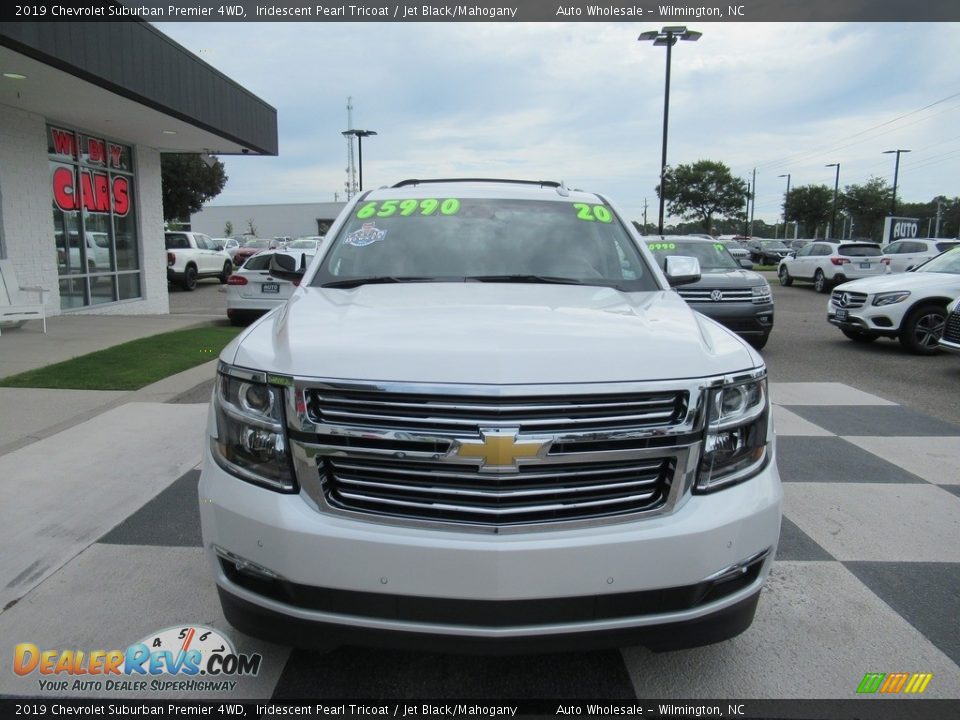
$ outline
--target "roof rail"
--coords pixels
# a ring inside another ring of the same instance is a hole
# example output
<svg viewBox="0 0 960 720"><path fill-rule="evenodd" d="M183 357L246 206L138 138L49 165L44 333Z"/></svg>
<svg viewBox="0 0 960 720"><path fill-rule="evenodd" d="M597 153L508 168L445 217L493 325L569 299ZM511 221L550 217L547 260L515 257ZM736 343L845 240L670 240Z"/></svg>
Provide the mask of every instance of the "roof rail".
<svg viewBox="0 0 960 720"><path fill-rule="evenodd" d="M536 181L493 178L439 178L435 179L409 179L403 180L391 186L393 188L397 188L432 183L454 183L477 182L536 185L541 187L562 188L562 183L554 181L542 180Z"/></svg>

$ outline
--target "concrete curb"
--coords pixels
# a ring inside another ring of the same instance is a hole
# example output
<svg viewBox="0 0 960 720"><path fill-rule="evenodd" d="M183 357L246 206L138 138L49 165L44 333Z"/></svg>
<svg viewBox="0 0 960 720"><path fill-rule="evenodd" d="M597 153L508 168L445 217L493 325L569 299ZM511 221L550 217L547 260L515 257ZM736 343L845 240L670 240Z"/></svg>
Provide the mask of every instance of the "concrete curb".
<svg viewBox="0 0 960 720"><path fill-rule="evenodd" d="M128 392L90 410L65 418L59 422L34 432L27 436L7 444L0 446L0 456L4 455L63 431L112 409L131 402L142 402L165 403L212 379L216 374L217 359L163 379L138 390Z"/></svg>

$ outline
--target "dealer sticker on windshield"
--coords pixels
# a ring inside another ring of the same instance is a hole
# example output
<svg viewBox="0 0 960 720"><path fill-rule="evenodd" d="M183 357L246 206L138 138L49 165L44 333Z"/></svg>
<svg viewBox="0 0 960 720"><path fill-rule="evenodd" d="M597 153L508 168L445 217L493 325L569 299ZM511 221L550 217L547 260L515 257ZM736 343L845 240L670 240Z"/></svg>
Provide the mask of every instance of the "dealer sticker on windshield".
<svg viewBox="0 0 960 720"><path fill-rule="evenodd" d="M372 223L364 223L361 228L350 233L344 238L344 244L359 247L363 247L368 246L376 242L383 240L387 233L387 230L378 228Z"/></svg>

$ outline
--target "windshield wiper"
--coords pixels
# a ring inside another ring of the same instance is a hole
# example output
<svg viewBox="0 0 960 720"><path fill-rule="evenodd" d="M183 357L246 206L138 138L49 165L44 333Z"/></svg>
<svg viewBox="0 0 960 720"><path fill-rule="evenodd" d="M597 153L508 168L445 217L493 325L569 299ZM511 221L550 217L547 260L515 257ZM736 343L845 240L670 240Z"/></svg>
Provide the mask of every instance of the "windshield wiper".
<svg viewBox="0 0 960 720"><path fill-rule="evenodd" d="M517 274L515 275L499 275L469 276L464 279L467 282L490 282L495 283L499 282L510 283L535 283L558 284L580 285L595 284L593 283L587 283L576 279L556 276L528 275ZM603 284L607 284L605 280Z"/></svg>
<svg viewBox="0 0 960 720"><path fill-rule="evenodd" d="M413 282L433 282L438 281L438 278L426 277L375 276L369 277L353 278L323 283L319 287L330 288L353 288L369 284L383 284Z"/></svg>

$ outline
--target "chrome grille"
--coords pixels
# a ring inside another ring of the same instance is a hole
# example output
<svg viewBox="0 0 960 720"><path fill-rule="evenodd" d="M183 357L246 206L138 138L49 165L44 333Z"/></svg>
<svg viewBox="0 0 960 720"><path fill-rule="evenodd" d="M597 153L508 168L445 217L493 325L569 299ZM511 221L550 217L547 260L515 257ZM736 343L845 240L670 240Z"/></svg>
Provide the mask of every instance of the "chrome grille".
<svg viewBox="0 0 960 720"><path fill-rule="evenodd" d="M948 316L943 330L942 339L943 339L949 342L960 343L960 311L955 311Z"/></svg>
<svg viewBox="0 0 960 720"><path fill-rule="evenodd" d="M402 394L337 388L319 388L306 391L307 416L315 424L362 426L381 428L463 432L476 431L482 426L491 424L508 425L519 428L523 433L575 431L603 429L660 427L675 424L686 412L689 394L683 391L638 394L628 393L567 396L530 396L508 397L406 393Z"/></svg>
<svg viewBox="0 0 960 720"><path fill-rule="evenodd" d="M319 467L326 497L331 506L345 510L434 521L500 526L614 516L650 510L662 505L667 497L673 472L674 459L667 457L607 462L520 465L517 473L491 474L469 466L461 469L445 464L390 459L348 458L331 456L320 460Z"/></svg>
<svg viewBox="0 0 960 720"><path fill-rule="evenodd" d="M753 293L751 288L742 289L726 288L699 288L695 289L682 289L678 290L679 295L690 303L711 303L752 302L753 298ZM715 300L712 296L715 291L720 293L721 299Z"/></svg>
<svg viewBox="0 0 960 720"><path fill-rule="evenodd" d="M851 309L860 308L865 304L867 297L866 293L853 292L840 290L833 290L831 297L831 303L834 307ZM847 296L847 304L842 304L841 299L844 294Z"/></svg>

